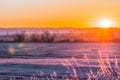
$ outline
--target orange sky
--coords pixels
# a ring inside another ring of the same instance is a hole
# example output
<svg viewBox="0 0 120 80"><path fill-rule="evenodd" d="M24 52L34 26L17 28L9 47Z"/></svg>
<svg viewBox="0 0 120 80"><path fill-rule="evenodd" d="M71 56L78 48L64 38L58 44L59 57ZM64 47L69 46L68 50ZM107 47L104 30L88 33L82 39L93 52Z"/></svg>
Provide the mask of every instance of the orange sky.
<svg viewBox="0 0 120 80"><path fill-rule="evenodd" d="M93 24L93 23L98 20L105 17L112 19L114 21L119 22L120 18L120 0L0 0L0 27L37 27L48 28L48 27L52 28L61 27L59 28L68 27L92 27L97 26Z"/></svg>

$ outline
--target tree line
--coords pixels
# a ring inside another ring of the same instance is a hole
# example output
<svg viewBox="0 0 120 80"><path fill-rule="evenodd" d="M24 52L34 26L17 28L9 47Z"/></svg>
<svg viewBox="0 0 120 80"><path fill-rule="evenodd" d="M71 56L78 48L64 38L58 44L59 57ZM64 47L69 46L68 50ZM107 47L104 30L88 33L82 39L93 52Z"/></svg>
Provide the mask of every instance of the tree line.
<svg viewBox="0 0 120 80"><path fill-rule="evenodd" d="M23 31L17 32L13 34L7 33L6 35L2 36L0 36L0 42L102 42L100 41L107 42L113 41L116 42L120 42L119 34L117 32L118 37L114 37L116 36L111 32L110 32L107 34L103 32L97 32L99 31L95 32L84 32L78 31L80 32L70 31L65 33L63 32L59 32L59 31L55 33L54 31L52 32L45 30L47 31L35 32L35 31L30 33Z"/></svg>

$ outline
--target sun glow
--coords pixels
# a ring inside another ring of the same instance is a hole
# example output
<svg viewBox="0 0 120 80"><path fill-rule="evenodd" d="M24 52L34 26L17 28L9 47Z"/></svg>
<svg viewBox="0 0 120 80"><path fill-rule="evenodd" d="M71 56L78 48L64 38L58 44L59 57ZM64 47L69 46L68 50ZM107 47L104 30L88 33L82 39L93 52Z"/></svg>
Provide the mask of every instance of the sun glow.
<svg viewBox="0 0 120 80"><path fill-rule="evenodd" d="M107 19L104 19L97 22L97 24L98 27L106 28L113 27L115 26L115 22L111 20Z"/></svg>

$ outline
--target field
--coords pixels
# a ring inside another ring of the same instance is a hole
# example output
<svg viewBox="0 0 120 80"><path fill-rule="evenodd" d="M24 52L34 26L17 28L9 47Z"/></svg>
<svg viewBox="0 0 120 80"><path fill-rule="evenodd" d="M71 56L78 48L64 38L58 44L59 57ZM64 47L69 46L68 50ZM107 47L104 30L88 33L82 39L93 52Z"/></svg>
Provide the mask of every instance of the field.
<svg viewBox="0 0 120 80"><path fill-rule="evenodd" d="M119 80L120 78L120 67L119 69L120 64L119 61L120 63L119 57L120 59L120 43L0 43L0 80Z"/></svg>

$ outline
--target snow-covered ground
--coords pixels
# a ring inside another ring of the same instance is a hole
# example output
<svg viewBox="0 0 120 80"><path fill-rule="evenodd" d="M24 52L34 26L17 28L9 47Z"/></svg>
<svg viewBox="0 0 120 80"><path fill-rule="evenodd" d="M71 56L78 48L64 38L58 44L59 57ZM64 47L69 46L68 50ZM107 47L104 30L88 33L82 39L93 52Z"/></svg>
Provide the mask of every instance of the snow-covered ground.
<svg viewBox="0 0 120 80"><path fill-rule="evenodd" d="M120 58L119 60L120 54L120 43L0 43L0 78L4 80L10 80L8 79L15 80L21 80L19 79L26 80L37 80L41 78L43 80L66 80L65 78L67 75L68 80L70 80L72 76L79 78L85 79L89 77L90 76L89 73L98 74L98 72L102 66L102 72L104 69L105 73L107 71L105 65L106 66L111 69L111 67L115 67L118 71L119 74L119 70L118 68L120 64ZM101 74L95 76L98 78L102 76L104 78ZM74 80L78 80L76 79L71 79ZM116 74L115 72L115 76L116 78Z"/></svg>

